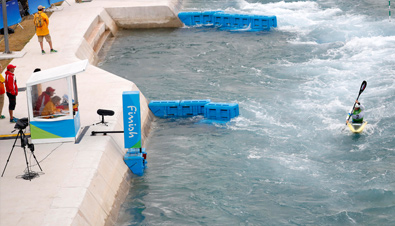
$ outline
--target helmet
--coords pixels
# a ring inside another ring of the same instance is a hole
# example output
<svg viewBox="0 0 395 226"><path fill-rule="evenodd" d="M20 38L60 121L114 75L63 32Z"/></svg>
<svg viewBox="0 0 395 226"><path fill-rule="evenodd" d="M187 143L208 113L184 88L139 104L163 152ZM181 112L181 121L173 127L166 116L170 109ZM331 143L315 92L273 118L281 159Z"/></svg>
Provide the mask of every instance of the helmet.
<svg viewBox="0 0 395 226"><path fill-rule="evenodd" d="M356 104L355 107L356 108L360 108L360 104Z"/></svg>

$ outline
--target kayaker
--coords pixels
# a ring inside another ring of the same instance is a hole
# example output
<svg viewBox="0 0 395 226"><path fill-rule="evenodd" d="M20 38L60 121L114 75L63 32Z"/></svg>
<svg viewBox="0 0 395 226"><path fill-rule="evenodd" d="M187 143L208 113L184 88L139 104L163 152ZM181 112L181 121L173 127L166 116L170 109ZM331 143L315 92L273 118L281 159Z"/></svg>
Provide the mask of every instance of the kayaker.
<svg viewBox="0 0 395 226"><path fill-rule="evenodd" d="M357 100L356 99L356 104L354 110L351 115L352 117L352 122L355 123L362 123L363 121L364 113L364 109L365 109L363 105ZM348 122L350 120L347 120L347 124Z"/></svg>

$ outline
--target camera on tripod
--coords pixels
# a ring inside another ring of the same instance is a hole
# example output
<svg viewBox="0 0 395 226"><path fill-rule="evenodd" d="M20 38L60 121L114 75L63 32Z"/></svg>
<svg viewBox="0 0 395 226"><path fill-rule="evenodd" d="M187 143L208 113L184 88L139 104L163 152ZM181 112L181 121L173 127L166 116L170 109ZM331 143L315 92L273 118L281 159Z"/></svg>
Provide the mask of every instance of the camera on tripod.
<svg viewBox="0 0 395 226"><path fill-rule="evenodd" d="M28 118L24 117L26 118L22 118L17 121L14 127L16 129L21 130L26 129L29 124Z"/></svg>
<svg viewBox="0 0 395 226"><path fill-rule="evenodd" d="M30 150L32 155L41 171L42 171L41 167L34 153L34 144L30 143L29 144L28 138L22 130L26 129L29 124L28 118L24 117L26 118L22 118L17 121L14 127L17 130L19 130L15 140L8 158L2 174L1 177L3 177L5 171L17 141L19 137L21 144L22 149L23 147L27 169L27 173L25 173L22 177L23 179L30 180L38 176L38 173L34 172L29 169L29 164L26 152L26 145Z"/></svg>
<svg viewBox="0 0 395 226"><path fill-rule="evenodd" d="M24 117L26 118L22 118L17 121L14 127L15 129L22 130L26 129L29 124L28 118ZM33 152L34 150L34 144L32 144L28 142L28 138L26 136L22 136L21 141L21 146L24 147L27 145L29 149Z"/></svg>

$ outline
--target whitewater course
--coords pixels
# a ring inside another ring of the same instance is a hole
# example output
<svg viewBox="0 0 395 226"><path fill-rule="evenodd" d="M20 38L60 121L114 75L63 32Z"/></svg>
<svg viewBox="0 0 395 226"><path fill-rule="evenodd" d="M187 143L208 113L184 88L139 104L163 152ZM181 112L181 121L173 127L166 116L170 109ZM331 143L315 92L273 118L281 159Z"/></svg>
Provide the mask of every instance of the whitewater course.
<svg viewBox="0 0 395 226"><path fill-rule="evenodd" d="M181 1L162 0L148 1L96 1L79 4L71 1L62 5L63 9L52 14L49 27L54 46L59 53L42 55L35 35L22 51L27 53L21 58L14 59L11 63L17 67L15 73L19 87L26 87L26 83L35 68L47 69L87 59L90 63L85 72L78 75L77 82L79 96L81 121L83 126L91 125L100 121L100 117L96 114L97 109L112 109L116 115L107 118L108 126L102 125L93 126L77 146L74 142L65 143L41 144L35 146L35 154L45 174L30 181L18 178L27 166L22 148L15 147L4 175L0 180L0 225L113 225L121 204L130 188L131 172L122 160L125 153L123 146L123 134L117 134L113 136L89 136L91 130L123 130L122 103L122 92L139 90L134 83L96 67L98 53L107 37L115 35L119 28L179 27L183 24L178 20L177 15ZM141 94L141 107L143 142L149 131L152 116L149 112L146 98ZM19 92L14 116L18 118L27 117L26 92ZM14 139L0 140L0 155L3 168L13 145ZM2 135L11 133L15 124L10 124L8 117L8 101L6 97L3 113L7 118L0 121L0 131ZM38 168L33 166L33 170L40 172Z"/></svg>

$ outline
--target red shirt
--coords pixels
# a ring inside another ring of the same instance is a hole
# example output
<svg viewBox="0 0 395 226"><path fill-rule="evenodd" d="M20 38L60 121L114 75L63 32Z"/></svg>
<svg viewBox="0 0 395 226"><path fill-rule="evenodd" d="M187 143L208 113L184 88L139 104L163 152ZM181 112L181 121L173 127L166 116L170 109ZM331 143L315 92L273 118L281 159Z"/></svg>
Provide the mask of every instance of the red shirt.
<svg viewBox="0 0 395 226"><path fill-rule="evenodd" d="M50 100L51 99L50 95L46 92L42 92L42 93L38 98L35 105L34 111L35 111L37 115L41 115L41 113L45 106Z"/></svg>
<svg viewBox="0 0 395 226"><path fill-rule="evenodd" d="M5 82L6 92L16 96L18 95L18 89L16 80L15 76L12 72L8 71L5 72L6 77L5 78Z"/></svg>

